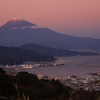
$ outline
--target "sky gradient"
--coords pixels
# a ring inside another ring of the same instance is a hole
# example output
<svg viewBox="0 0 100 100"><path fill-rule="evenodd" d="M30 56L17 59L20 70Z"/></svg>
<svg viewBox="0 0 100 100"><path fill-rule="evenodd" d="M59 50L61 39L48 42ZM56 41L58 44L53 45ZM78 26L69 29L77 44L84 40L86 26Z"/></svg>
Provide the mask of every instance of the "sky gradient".
<svg viewBox="0 0 100 100"><path fill-rule="evenodd" d="M77 36L82 37L87 37L100 38L100 0L0 0L0 26L1 26L13 18L16 17L22 18L35 24L41 27L46 27L51 29L60 33Z"/></svg>

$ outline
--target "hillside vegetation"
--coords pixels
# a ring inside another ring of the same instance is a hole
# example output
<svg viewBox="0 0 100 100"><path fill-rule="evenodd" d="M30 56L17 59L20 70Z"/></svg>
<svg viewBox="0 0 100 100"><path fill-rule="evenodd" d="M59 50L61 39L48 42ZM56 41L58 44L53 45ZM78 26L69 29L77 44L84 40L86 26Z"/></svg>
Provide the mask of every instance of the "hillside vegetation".
<svg viewBox="0 0 100 100"><path fill-rule="evenodd" d="M100 100L100 90L99 92L93 91L83 91L82 89L78 90L74 89L76 90L69 88L71 87L67 87L63 85L57 80L51 79L53 80L45 80L43 79L39 80L36 75L28 73L29 72L20 72L15 76L7 75L5 71L4 70L0 68L0 100Z"/></svg>

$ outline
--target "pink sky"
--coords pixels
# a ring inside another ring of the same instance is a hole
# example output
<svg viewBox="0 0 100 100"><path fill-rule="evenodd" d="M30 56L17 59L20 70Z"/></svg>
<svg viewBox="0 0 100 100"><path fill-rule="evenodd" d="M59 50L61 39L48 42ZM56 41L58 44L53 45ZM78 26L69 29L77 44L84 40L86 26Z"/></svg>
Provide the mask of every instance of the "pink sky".
<svg viewBox="0 0 100 100"><path fill-rule="evenodd" d="M100 0L0 0L0 26L1 26L9 20L15 17L19 17L31 22L37 25L42 27L46 27L58 32L71 35L79 36L100 38Z"/></svg>

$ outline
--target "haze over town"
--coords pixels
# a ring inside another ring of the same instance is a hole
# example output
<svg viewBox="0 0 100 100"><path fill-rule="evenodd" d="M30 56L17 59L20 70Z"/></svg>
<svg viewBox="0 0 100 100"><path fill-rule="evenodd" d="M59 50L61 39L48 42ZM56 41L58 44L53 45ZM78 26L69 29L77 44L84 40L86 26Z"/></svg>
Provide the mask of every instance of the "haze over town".
<svg viewBox="0 0 100 100"><path fill-rule="evenodd" d="M22 18L31 22L41 27L46 27L60 33L77 36L82 37L87 37L100 38L100 1L98 0L0 0L0 18L1 18L0 22L0 26L1 26L11 19L15 17L17 17Z"/></svg>

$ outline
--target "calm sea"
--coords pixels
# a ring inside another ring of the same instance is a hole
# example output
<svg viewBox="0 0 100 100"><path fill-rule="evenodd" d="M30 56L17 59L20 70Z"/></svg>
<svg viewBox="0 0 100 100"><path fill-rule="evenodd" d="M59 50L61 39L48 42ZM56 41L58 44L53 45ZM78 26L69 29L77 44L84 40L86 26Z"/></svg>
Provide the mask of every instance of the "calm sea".
<svg viewBox="0 0 100 100"><path fill-rule="evenodd" d="M87 73L96 72L100 72L100 56L76 56L72 57L57 57L61 62L65 64L66 65L58 66L53 66L41 67L29 69L26 69L26 71L30 72L28 73L41 74L46 75L51 77L55 77L61 75L64 77L62 78L67 78L68 76L75 75L79 77L86 77L91 76Z"/></svg>

